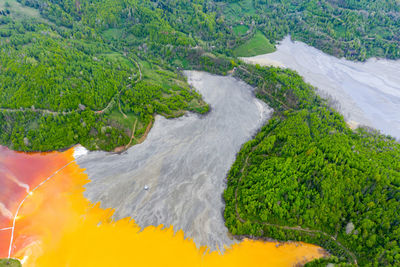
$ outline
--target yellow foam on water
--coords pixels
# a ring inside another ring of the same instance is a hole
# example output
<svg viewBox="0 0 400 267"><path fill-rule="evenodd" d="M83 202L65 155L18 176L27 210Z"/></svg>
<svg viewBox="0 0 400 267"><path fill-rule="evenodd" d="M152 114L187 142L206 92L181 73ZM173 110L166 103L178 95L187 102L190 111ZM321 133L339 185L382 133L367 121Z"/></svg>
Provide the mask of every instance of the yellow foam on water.
<svg viewBox="0 0 400 267"><path fill-rule="evenodd" d="M324 252L317 246L301 243L289 243L278 246L273 242L246 240L227 249L223 255L218 252L208 253L206 248L198 249L192 240L184 239L184 234L181 230L176 233L172 227L167 228L150 226L142 229L129 218L114 222L111 218L113 210L105 210L91 203L83 196L84 186L89 180L77 164L73 163L59 173L27 199L20 212L20 217L16 226L16 242L23 248L14 252L14 256L24 260L24 266L52 267L57 266L105 266L109 267L120 266L261 266L293 266L299 263L323 256ZM72 150L60 155L72 159Z"/></svg>

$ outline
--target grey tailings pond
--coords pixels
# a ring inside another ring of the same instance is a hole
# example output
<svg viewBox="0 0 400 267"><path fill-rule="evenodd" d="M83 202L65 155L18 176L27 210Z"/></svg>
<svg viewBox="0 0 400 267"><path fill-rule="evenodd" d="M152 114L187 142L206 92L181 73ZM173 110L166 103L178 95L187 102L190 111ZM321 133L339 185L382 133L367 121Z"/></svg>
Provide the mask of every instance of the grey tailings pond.
<svg viewBox="0 0 400 267"><path fill-rule="evenodd" d="M265 103L255 98L251 87L235 78L216 76L201 72L186 72L189 82L202 94L204 99L211 107L211 112L205 115L189 113L180 118L168 120L160 116L156 117L154 125L145 142L131 148L121 155L102 152L92 152L78 159L80 167L85 168L91 182L86 187L85 196L93 202L101 202L101 208L115 208L115 220L130 216L142 227L162 224L166 226L173 225L175 230L183 229L186 237L192 238L198 246L207 245L212 249L221 248L234 242L228 238L228 232L224 224L223 214L224 206L222 195L226 186L225 181L227 173L243 143L249 140L266 121L272 113Z"/></svg>
<svg viewBox="0 0 400 267"><path fill-rule="evenodd" d="M277 51L273 53L249 58L244 58L245 61L262 65L272 65L291 68L297 71L305 80L319 89L319 93L324 97L330 97L335 108L342 113L347 121L354 126L361 124L373 127L400 140L400 60L396 61L371 59L364 63L350 61L330 56L316 49L301 42L292 42L288 36L277 47Z"/></svg>

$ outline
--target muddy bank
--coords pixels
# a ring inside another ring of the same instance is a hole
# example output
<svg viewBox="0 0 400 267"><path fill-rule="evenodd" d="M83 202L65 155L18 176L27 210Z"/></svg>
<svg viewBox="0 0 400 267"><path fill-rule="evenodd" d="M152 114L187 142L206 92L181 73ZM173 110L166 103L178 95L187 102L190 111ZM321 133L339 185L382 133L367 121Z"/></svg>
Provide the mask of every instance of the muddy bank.
<svg viewBox="0 0 400 267"><path fill-rule="evenodd" d="M364 63L335 58L301 42L292 42L288 36L277 46L277 51L273 53L242 59L246 62L263 65L270 65L282 67L287 67L297 71L309 83L319 88L319 93L324 97L330 99L331 105L343 114L348 122L353 126L362 125L366 125L378 129L382 132L393 136L400 140L400 61L396 61L371 59Z"/></svg>
<svg viewBox="0 0 400 267"><path fill-rule="evenodd" d="M115 208L115 219L131 216L141 227L163 224L167 226L173 225L176 230L182 229L187 237L192 238L198 246L207 245L212 249L221 248L234 242L228 238L228 232L224 224L223 215L224 205L222 195L225 185L225 177L241 146L245 142L266 122L272 112L264 103L254 97L251 87L246 84L231 77L214 76L204 72L186 72L188 80L203 96L205 101L211 105L211 111L205 116L189 113L180 118L168 120L160 116L156 117L154 125L147 138L142 144L137 145L120 155L101 152L91 152L78 160L79 165L84 168L92 181L86 187L85 196L92 202L101 202L101 208Z"/></svg>

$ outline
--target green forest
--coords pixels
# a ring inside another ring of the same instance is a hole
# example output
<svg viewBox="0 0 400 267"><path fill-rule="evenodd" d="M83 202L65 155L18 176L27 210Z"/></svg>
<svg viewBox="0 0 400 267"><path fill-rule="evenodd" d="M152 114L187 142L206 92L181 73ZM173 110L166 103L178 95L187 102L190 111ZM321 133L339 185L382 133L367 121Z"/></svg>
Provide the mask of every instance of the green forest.
<svg viewBox="0 0 400 267"><path fill-rule="evenodd" d="M342 116L327 106L324 100L315 95L313 88L304 82L300 76L289 70L254 67L250 73L258 78L252 80L246 70L239 71L238 75L248 82L257 86L257 95L275 109L275 115L254 138L243 146L227 177L228 186L224 193L226 225L232 234L239 236L260 236L282 240L297 240L317 244L329 250L335 257L330 261L365 266L396 266L400 260L400 248L398 243L400 236L400 144L390 137L379 134L376 130L360 128L354 131L347 126ZM320 262L321 266L326 266L326 260Z"/></svg>
<svg viewBox="0 0 400 267"><path fill-rule="evenodd" d="M247 25L253 25L258 29L273 43L290 34L292 39L302 41L323 51L334 56L363 61L371 57L377 57L395 59L400 58L400 6L398 0L386 0L382 1L360 0L355 1L319 0L304 1L298 0L231 0L226 4L221 4L223 12L229 24L243 23ZM255 30L251 34L255 34Z"/></svg>
<svg viewBox="0 0 400 267"><path fill-rule="evenodd" d="M186 69L196 69L224 75L239 63L235 56L248 56L275 51L274 43L289 33L295 40L301 40L338 57L344 56L351 59L362 60L372 56L391 58L399 58L399 15L399 7L394 0L380 2L356 1L275 1L255 0L233 1L194 0L190 1L132 0L8 0L0 3L0 127L0 143L16 150L31 151L43 151L66 148L79 143L90 149L112 150L137 142L146 132L156 114L172 117L181 116L185 111L208 112L208 106L186 82L179 70Z"/></svg>
<svg viewBox="0 0 400 267"><path fill-rule="evenodd" d="M41 15L35 12L40 2L24 2L25 7L14 1L3 5L7 14L0 17L0 41L2 52L0 56L0 143L16 150L31 151L45 151L66 148L79 143L90 149L113 150L117 147L135 143L144 135L156 114L172 117L180 116L187 110L203 113L208 112L208 106L194 90L190 88L181 74L176 72L176 68L156 60L158 55L147 57L131 49L132 45L113 40L117 29L103 30L90 22L82 23L80 18L68 16L69 20L57 21L64 16L56 16L58 20L53 20L52 14L61 7L54 5L55 10L40 10ZM175 36L153 41L155 45L178 41ZM142 16L157 20L161 20L153 10ZM182 42L184 47L187 38L182 34ZM155 22L155 28L164 26ZM60 1L60 5L67 4L67 1ZM72 15L70 11L61 13ZM155 47L153 51L159 51L159 47Z"/></svg>

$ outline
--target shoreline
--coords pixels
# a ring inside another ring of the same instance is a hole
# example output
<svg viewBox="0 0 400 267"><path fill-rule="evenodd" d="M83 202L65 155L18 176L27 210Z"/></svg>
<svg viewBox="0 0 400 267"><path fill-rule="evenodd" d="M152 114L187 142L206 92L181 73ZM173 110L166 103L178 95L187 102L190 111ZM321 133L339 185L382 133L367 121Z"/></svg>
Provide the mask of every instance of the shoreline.
<svg viewBox="0 0 400 267"><path fill-rule="evenodd" d="M328 101L329 105L343 115L350 128L366 126L379 130L383 135L390 135L400 140L400 118L394 114L400 114L400 76L400 60L395 60L371 58L364 62L349 61L343 58L337 58L299 41L292 42L289 37L285 37L277 47L277 51L269 54L260 55L253 57L241 58L242 61L248 64L258 64L262 66L276 66L293 69L300 74L305 81L315 87L317 94Z"/></svg>

